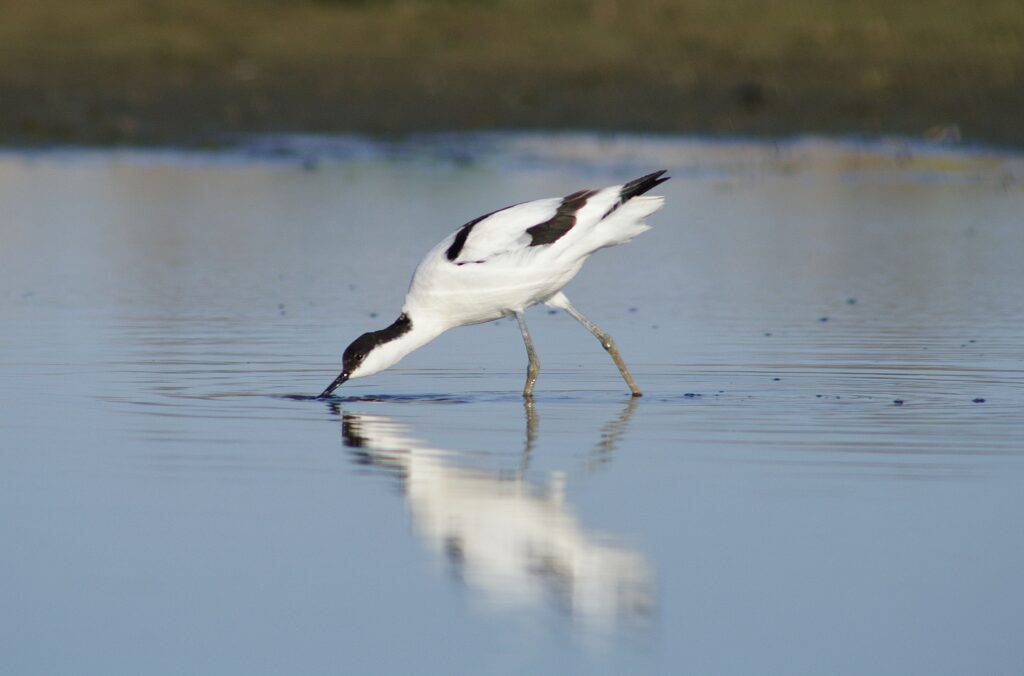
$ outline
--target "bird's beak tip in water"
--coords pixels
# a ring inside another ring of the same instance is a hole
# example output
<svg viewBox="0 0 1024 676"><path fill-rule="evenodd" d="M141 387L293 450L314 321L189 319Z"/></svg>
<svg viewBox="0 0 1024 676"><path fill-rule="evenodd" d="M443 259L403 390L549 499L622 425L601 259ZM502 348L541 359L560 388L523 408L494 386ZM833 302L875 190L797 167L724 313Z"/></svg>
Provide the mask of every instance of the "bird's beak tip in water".
<svg viewBox="0 0 1024 676"><path fill-rule="evenodd" d="M319 396L318 398L325 398L329 396L342 384L349 379L349 374L345 372L341 372L334 380Z"/></svg>

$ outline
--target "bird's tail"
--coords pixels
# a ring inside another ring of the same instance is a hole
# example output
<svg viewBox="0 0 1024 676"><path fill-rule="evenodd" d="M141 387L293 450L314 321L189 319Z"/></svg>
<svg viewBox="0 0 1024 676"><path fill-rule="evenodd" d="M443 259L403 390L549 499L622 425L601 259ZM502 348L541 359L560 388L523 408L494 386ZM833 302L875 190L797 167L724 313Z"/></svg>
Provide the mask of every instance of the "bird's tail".
<svg viewBox="0 0 1024 676"><path fill-rule="evenodd" d="M659 196L648 196L644 194L670 179L665 174L667 170L659 170L628 182L619 188L619 199L598 225L598 229L603 232L607 246L624 243L651 228L642 221L663 206L664 198Z"/></svg>
<svg viewBox="0 0 1024 676"><path fill-rule="evenodd" d="M643 196L630 199L599 223L597 229L602 235L602 247L625 243L650 229L644 220L663 206L664 198L660 196Z"/></svg>

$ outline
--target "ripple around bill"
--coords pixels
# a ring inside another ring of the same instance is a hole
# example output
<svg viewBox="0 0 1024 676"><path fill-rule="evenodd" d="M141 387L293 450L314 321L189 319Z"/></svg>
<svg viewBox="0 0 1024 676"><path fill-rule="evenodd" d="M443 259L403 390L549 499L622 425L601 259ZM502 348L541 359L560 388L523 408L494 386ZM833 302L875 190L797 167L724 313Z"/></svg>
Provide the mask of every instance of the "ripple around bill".
<svg viewBox="0 0 1024 676"><path fill-rule="evenodd" d="M271 395L275 397L295 401L315 401L340 404L351 403L432 403L465 404L472 403L472 399L464 396L430 393L424 394L392 395L385 394L377 395L365 395L343 396L336 395L326 396L298 394Z"/></svg>

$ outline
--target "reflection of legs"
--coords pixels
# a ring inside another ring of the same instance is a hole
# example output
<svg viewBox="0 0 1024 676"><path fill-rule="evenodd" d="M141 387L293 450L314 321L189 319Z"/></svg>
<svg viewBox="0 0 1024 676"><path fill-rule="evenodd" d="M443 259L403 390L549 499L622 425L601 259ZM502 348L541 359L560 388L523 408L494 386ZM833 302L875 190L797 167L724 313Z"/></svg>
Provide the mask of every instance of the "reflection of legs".
<svg viewBox="0 0 1024 676"><path fill-rule="evenodd" d="M592 451L586 465L588 472L596 470L606 463L611 461L612 455L618 446L625 431L625 427L630 420L638 405L637 397L631 397L617 418L607 423L601 434L601 438Z"/></svg>
<svg viewBox="0 0 1024 676"><path fill-rule="evenodd" d="M528 366L527 378L523 393L523 397L532 397L534 386L538 376L540 366L539 361L533 347L532 340L522 312L514 312L519 325L527 352L529 361Z"/></svg>
<svg viewBox="0 0 1024 676"><path fill-rule="evenodd" d="M614 361L634 397L643 395L620 355L616 345L611 336L606 333L580 313L571 305L564 294L559 293L547 301L548 306L561 308L586 327L598 340Z"/></svg>
<svg viewBox="0 0 1024 676"><path fill-rule="evenodd" d="M526 416L526 437L520 465L520 475L524 475L528 468L534 446L536 441L538 420L533 398L531 397L524 397L524 408Z"/></svg>

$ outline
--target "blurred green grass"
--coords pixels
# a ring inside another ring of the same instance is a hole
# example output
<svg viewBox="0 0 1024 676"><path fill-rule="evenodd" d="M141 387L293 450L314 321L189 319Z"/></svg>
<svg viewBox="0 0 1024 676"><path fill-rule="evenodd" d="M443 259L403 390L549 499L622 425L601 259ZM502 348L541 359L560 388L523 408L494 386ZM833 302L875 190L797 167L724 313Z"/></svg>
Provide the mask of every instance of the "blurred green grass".
<svg viewBox="0 0 1024 676"><path fill-rule="evenodd" d="M500 128L582 129L765 135L798 133L921 134L934 125L958 125L968 139L1024 146L1024 0L888 0L673 1L667 0L303 0L97 0L93 2L0 0L0 143L210 143L232 132L291 131L352 131L386 134L433 130Z"/></svg>

